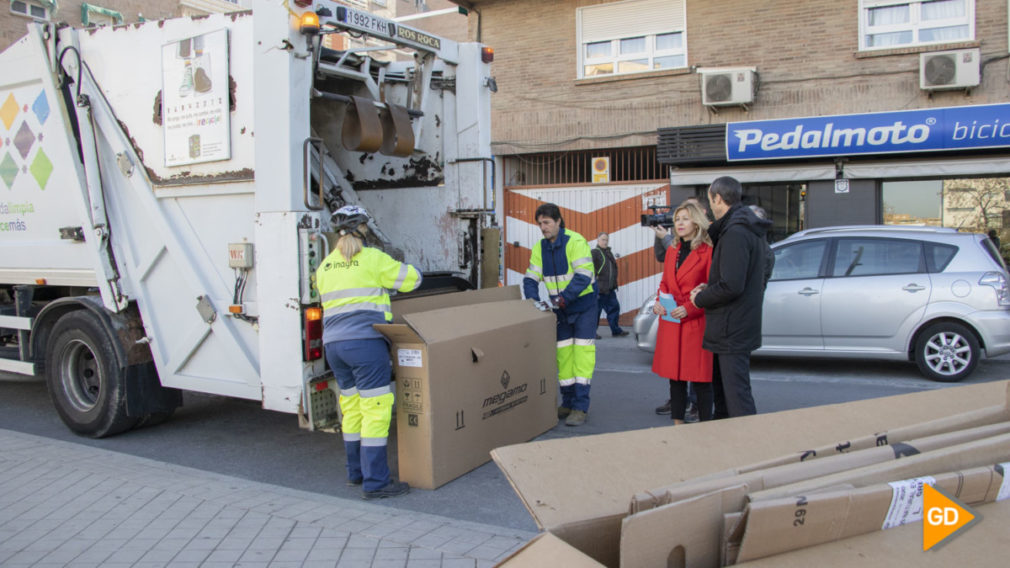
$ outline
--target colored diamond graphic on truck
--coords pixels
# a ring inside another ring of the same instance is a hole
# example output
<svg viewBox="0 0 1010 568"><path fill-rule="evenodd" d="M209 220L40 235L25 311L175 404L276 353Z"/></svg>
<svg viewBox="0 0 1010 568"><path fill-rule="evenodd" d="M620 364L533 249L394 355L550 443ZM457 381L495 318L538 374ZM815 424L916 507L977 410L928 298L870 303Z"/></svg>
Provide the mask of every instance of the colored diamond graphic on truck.
<svg viewBox="0 0 1010 568"><path fill-rule="evenodd" d="M44 190L47 182L53 170L53 165L43 150L40 148L30 167L30 171L38 183L40 188Z"/></svg>
<svg viewBox="0 0 1010 568"><path fill-rule="evenodd" d="M40 124L44 124L49 115L50 109L45 92L46 91L41 91L39 95L35 100L32 106L32 109L38 118Z"/></svg>
<svg viewBox="0 0 1010 568"><path fill-rule="evenodd" d="M0 161L0 178L6 185L8 189L11 189L14 181L18 174L18 166L11 157L9 153L7 153L2 161Z"/></svg>
<svg viewBox="0 0 1010 568"><path fill-rule="evenodd" d="M6 129L10 130L19 110L19 106L12 93L10 93L3 104L0 108L0 119L4 124Z"/></svg>
<svg viewBox="0 0 1010 568"><path fill-rule="evenodd" d="M23 122L14 139L14 144L23 159L26 159L35 140L35 136L26 122Z"/></svg>

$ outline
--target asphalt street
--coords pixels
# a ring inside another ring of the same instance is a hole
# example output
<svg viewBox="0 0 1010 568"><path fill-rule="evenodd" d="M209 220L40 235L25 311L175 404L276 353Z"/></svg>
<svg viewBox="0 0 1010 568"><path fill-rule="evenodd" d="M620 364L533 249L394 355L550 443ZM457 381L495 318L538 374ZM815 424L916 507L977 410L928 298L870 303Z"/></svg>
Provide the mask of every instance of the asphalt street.
<svg viewBox="0 0 1010 568"><path fill-rule="evenodd" d="M186 393L184 406L167 423L100 440L79 437L69 431L58 418L41 381L8 380L12 375L4 375L0 381L0 428L7 429L260 482L337 497L357 498L357 489L344 486L342 445L339 436L299 430L295 416L260 409L257 402ZM956 386L924 380L912 363L847 360L789 360L765 358L753 360L753 386L759 412L770 412ZM592 390L592 404L587 425L573 429L560 424L537 439L553 439L656 427L671 427L669 417L656 415L653 408L666 401L666 382L650 372L651 355L637 349L630 337L612 338L603 330L605 338L598 342L598 362ZM392 507L532 532L538 529L500 470L490 462L434 491L417 490L387 503ZM1010 379L1010 356L982 362L965 384ZM395 457L395 441L390 453Z"/></svg>

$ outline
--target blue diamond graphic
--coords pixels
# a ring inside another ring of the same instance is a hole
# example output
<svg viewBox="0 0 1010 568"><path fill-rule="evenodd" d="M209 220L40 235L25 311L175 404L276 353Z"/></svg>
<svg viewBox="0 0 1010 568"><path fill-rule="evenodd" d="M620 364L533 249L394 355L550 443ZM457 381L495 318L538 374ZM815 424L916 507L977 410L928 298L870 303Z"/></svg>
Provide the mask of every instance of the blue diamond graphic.
<svg viewBox="0 0 1010 568"><path fill-rule="evenodd" d="M40 124L44 124L46 121L50 113L50 109L44 89L35 100L32 106L32 108L39 120Z"/></svg>

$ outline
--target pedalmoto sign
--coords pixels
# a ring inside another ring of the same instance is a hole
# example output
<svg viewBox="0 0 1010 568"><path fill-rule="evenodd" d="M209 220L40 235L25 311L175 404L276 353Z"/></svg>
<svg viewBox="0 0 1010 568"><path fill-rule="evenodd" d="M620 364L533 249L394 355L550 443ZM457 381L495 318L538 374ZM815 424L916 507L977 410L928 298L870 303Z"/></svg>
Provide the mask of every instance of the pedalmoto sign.
<svg viewBox="0 0 1010 568"><path fill-rule="evenodd" d="M937 108L905 111L730 123L726 124L726 153L728 161L758 160L940 151L1010 147L1010 104L987 105Z"/></svg>

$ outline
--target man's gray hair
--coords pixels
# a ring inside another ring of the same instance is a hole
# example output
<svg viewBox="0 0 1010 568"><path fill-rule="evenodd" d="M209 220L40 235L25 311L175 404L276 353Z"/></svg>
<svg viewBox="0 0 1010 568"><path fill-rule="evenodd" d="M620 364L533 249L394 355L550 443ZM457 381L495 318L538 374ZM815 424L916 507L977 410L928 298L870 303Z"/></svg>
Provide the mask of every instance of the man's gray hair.
<svg viewBox="0 0 1010 568"><path fill-rule="evenodd" d="M608 236L609 238L609 234L607 233L608 232L602 231L598 234L597 238L604 236Z"/></svg>

